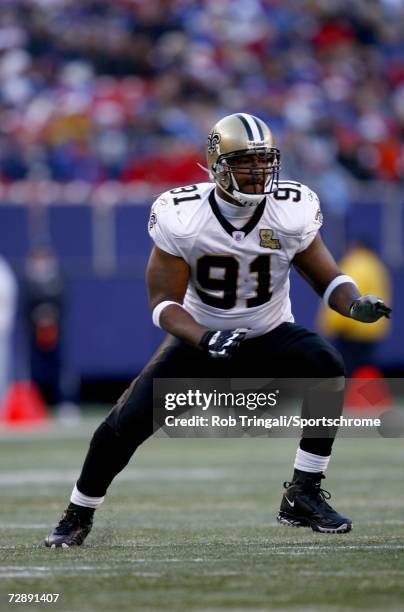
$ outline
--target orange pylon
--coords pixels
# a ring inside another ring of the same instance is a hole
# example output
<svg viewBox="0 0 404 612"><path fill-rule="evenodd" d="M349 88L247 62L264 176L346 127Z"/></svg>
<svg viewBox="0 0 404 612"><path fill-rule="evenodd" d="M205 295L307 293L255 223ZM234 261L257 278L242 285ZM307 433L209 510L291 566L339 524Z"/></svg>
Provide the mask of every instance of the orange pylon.
<svg viewBox="0 0 404 612"><path fill-rule="evenodd" d="M43 424L49 419L49 412L38 388L32 381L19 381L10 385L6 393L0 412L0 424L12 427L26 427Z"/></svg>
<svg viewBox="0 0 404 612"><path fill-rule="evenodd" d="M393 405L393 399L391 393L381 371L377 368L372 366L365 366L357 369L348 381L345 394L345 407L354 410L379 411Z"/></svg>

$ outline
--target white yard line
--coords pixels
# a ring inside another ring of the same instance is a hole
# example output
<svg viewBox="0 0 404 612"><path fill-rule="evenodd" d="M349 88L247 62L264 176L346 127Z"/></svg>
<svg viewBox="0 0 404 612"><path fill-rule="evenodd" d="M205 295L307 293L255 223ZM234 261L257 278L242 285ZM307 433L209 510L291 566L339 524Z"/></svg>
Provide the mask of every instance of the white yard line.
<svg viewBox="0 0 404 612"><path fill-rule="evenodd" d="M347 497L345 505L349 505L350 508L359 508L363 507L368 509L370 504L372 509L377 508L382 508L383 510L397 508L403 509L403 500L402 496L394 498L393 500L390 496L387 503L386 499L372 499L371 501L357 498L357 499L350 497L348 501ZM341 504L343 506L343 500Z"/></svg>
<svg viewBox="0 0 404 612"><path fill-rule="evenodd" d="M63 440L88 438L89 436L101 422L103 418L100 414L100 418L83 418L80 422L69 425L63 425L52 419L41 425L29 427L8 427L0 422L0 439L2 443L26 440L34 441L43 440Z"/></svg>
<svg viewBox="0 0 404 612"><path fill-rule="evenodd" d="M23 523L19 523L1 522L0 520L0 529L19 529L17 530L24 529L45 529L49 527L49 525L45 524L35 523L29 524Z"/></svg>
<svg viewBox="0 0 404 612"><path fill-rule="evenodd" d="M296 543L292 548L279 546L273 549L274 554L287 555L311 553L316 554L322 551L330 553L330 546L318 545L320 546L300 546ZM341 550L358 550L362 551L373 550L404 550L404 544L367 544L344 545L339 545L337 544L333 550L337 552Z"/></svg>
<svg viewBox="0 0 404 612"><path fill-rule="evenodd" d="M145 480L149 481L174 480L184 481L225 480L234 475L233 471L215 468L128 468L117 477L117 481ZM33 470L6 471L0 472L0 486L29 485L64 483L74 483L78 476L78 470L54 469L35 469Z"/></svg>
<svg viewBox="0 0 404 612"><path fill-rule="evenodd" d="M55 566L4 566L0 568L0 579L15 578L34 578L56 576L60 575L79 576L85 573L96 573L97 576L110 577L108 576L120 575L124 572L132 576L147 577L156 577L160 576L165 572L151 571L137 571L134 566L140 563L144 563L145 559L137 559L128 564L120 564L116 568L106 565L75 565L73 569L64 565L59 567ZM404 570L377 570L345 571L325 570L313 571L312 570L297 570L297 575L306 576L336 576L340 578L350 578L352 577L371 578L379 576L404 576ZM204 577L209 575L216 576L221 575L225 576L238 575L242 572L233 571L213 570L209 572L204 571ZM203 561L202 559L182 559L184 563ZM168 563L179 560L175 559L161 559L160 562Z"/></svg>
<svg viewBox="0 0 404 612"><path fill-rule="evenodd" d="M367 520L363 521L363 524L368 525L373 525L388 526L386 525L393 526L397 526L404 525L404 520L387 519L385 520Z"/></svg>
<svg viewBox="0 0 404 612"><path fill-rule="evenodd" d="M106 577L119 575L124 571L129 572L131 576L150 577L158 577L162 573L154 571L137 571L130 565L121 565L115 568L111 566L93 564L95 565L75 565L73 569L65 566L57 567L53 566L4 566L0 568L0 579L17 578L29 578L52 577L60 575L79 576L85 573L96 574L98 578L101 576ZM134 560L133 564L145 561Z"/></svg>

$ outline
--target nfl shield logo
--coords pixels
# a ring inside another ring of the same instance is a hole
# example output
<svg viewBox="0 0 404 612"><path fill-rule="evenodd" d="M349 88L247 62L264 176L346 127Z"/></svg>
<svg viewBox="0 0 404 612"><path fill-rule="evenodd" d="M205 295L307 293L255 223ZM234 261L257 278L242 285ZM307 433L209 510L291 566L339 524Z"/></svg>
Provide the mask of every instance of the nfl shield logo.
<svg viewBox="0 0 404 612"><path fill-rule="evenodd" d="M241 231L236 231L232 233L232 236L235 241L239 242L243 240L245 236L245 233Z"/></svg>

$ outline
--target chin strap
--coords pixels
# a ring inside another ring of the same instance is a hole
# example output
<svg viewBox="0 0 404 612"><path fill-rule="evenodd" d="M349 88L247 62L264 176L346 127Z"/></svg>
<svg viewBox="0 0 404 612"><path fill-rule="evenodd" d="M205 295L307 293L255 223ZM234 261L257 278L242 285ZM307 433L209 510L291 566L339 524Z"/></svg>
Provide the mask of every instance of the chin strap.
<svg viewBox="0 0 404 612"><path fill-rule="evenodd" d="M241 192L235 189L231 195L232 199L233 198L237 201L243 206L255 206L259 204L266 196L263 194L248 194Z"/></svg>
<svg viewBox="0 0 404 612"><path fill-rule="evenodd" d="M262 194L247 194L240 191L238 184L232 172L230 171L231 182L233 186L233 190L231 194L225 191L221 185L221 187L224 191L243 206L252 206L256 205L263 200L265 196Z"/></svg>
<svg viewBox="0 0 404 612"><path fill-rule="evenodd" d="M215 178L212 172L209 171L209 169L198 162L197 161L197 166L209 175L209 177L213 182L215 179Z"/></svg>

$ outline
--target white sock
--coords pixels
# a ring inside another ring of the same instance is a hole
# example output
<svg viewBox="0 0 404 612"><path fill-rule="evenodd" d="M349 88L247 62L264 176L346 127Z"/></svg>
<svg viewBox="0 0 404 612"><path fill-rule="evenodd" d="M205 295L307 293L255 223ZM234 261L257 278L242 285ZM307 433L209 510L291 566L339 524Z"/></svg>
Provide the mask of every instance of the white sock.
<svg viewBox="0 0 404 612"><path fill-rule="evenodd" d="M78 490L76 485L75 485L71 494L70 501L75 504L81 506L95 509L103 503L105 496L101 497L91 497L83 494Z"/></svg>
<svg viewBox="0 0 404 612"><path fill-rule="evenodd" d="M305 472L309 472L313 473L320 472L324 472L328 465L331 456L322 456L307 452L303 450L299 447L297 450L294 464L294 468Z"/></svg>

